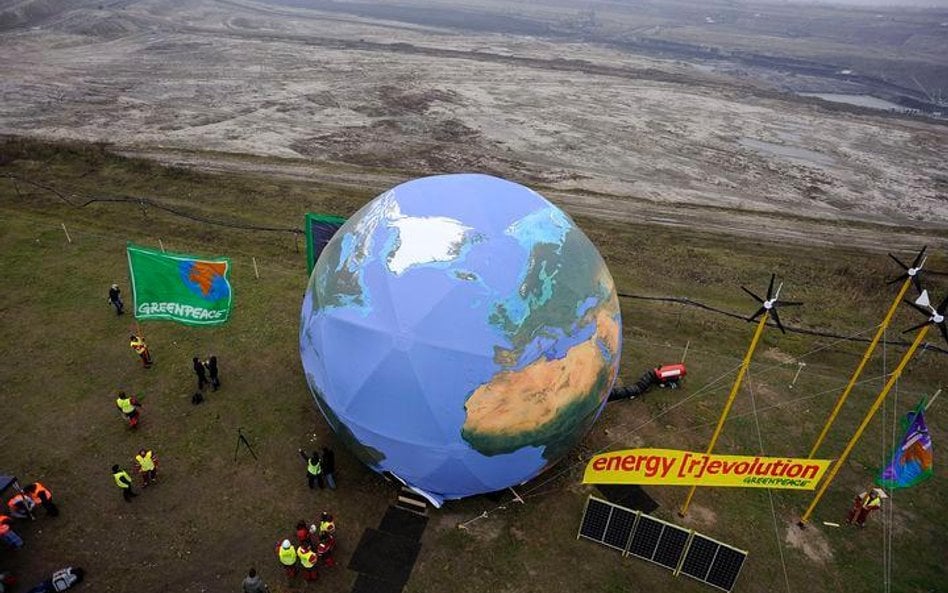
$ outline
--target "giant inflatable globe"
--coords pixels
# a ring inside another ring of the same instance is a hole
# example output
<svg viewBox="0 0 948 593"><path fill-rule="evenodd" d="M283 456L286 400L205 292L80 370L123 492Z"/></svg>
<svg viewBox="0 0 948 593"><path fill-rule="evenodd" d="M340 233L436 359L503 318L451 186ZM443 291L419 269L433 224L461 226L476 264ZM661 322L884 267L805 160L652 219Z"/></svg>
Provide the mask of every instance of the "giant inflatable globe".
<svg viewBox="0 0 948 593"><path fill-rule="evenodd" d="M617 373L621 344L621 319L613 280L596 248L566 214L529 188L493 177L469 174L428 177L407 182L378 196L350 218L329 241L315 265L302 306L300 348L307 381L324 416L342 441L365 463L379 472L389 472L439 505L444 500L504 489L535 477L575 446L599 416Z"/></svg>

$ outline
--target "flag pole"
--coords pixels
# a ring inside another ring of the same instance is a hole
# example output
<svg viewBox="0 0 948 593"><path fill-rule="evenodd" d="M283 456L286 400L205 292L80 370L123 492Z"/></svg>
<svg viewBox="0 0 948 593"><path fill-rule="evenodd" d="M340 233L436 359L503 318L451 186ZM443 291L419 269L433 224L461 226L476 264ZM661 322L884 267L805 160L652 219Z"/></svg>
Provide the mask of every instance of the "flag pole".
<svg viewBox="0 0 948 593"><path fill-rule="evenodd" d="M799 528L804 528L813 511L839 470L846 461L856 443L880 406L898 379L908 363L932 326L928 323L918 333L915 339L900 361L882 390L879 394L860 425L852 436L828 475L823 481L814 498L798 523Z"/></svg>
<svg viewBox="0 0 948 593"><path fill-rule="evenodd" d="M725 422L731 407L740 388L744 376L749 366L751 360L769 316L769 310L765 310L759 322L729 395L706 452L706 454L711 454ZM696 485L692 485L686 499L678 513L682 518L686 515L689 506L697 487Z"/></svg>
<svg viewBox="0 0 948 593"><path fill-rule="evenodd" d="M896 310L901 301L912 282L912 276L907 276L899 292L893 301L884 319L866 350L859 364L850 379L846 387L837 400L835 406L812 447L808 455L808 459L814 458L843 405L856 383L868 361L876 348L880 339L890 324Z"/></svg>

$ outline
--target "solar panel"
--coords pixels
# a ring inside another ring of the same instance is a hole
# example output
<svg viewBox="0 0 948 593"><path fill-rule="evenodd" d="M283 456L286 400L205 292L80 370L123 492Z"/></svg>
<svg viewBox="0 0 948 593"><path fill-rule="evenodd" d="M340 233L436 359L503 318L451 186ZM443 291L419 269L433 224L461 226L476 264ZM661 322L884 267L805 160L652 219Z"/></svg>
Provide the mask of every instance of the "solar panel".
<svg viewBox="0 0 948 593"><path fill-rule="evenodd" d="M688 540L690 531L666 524L665 528L658 543L653 560L655 562L671 569L676 570Z"/></svg>
<svg viewBox="0 0 948 593"><path fill-rule="evenodd" d="M747 553L676 525L590 496L588 500L578 535L666 567L672 570L676 576L681 573L715 587L728 591L732 589L745 561Z"/></svg>
<svg viewBox="0 0 948 593"><path fill-rule="evenodd" d="M603 541L604 544L609 545L625 552L627 546L636 520L636 514L620 507L615 507L605 534Z"/></svg>
<svg viewBox="0 0 948 593"><path fill-rule="evenodd" d="M587 502L586 508L580 528L579 535L598 542L602 542L612 511L613 506L598 499L590 497Z"/></svg>
<svg viewBox="0 0 948 593"><path fill-rule="evenodd" d="M662 522L647 516L641 515L638 522L629 547L628 552L633 555L649 560L653 558L659 539L665 526Z"/></svg>
<svg viewBox="0 0 948 593"><path fill-rule="evenodd" d="M706 578L706 582L725 590L730 591L734 584L741 569L747 553L721 544L717 555Z"/></svg>
<svg viewBox="0 0 948 593"><path fill-rule="evenodd" d="M713 562L720 544L701 535L695 534L689 547L682 565L681 572L699 580L704 581Z"/></svg>
<svg viewBox="0 0 948 593"><path fill-rule="evenodd" d="M587 502L587 508L580 528L579 537L585 537L624 552L628 543L636 518L636 513L605 501L590 497Z"/></svg>

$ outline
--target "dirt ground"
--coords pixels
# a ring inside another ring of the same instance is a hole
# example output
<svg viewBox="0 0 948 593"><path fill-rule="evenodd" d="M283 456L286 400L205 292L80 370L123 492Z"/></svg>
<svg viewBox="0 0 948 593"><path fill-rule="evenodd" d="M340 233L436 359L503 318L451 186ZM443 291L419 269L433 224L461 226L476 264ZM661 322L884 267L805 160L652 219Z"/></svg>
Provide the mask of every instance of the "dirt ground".
<svg viewBox="0 0 948 593"><path fill-rule="evenodd" d="M829 109L748 79L748 71L708 66L699 60L662 59L595 43L491 32L494 22L467 30L362 16L339 10L320 12L294 7L294 2L169 2L150 0L100 10L93 4L26 22L0 35L0 59L4 65L0 132L109 142L135 151L212 151L286 158L316 170L337 163L401 171L400 176L461 171L487 171L543 187L586 213L749 234L838 243L906 245L922 240L942 245L948 233L948 169L942 156L948 152L948 134L939 122ZM843 232L839 223L859 223Z"/></svg>

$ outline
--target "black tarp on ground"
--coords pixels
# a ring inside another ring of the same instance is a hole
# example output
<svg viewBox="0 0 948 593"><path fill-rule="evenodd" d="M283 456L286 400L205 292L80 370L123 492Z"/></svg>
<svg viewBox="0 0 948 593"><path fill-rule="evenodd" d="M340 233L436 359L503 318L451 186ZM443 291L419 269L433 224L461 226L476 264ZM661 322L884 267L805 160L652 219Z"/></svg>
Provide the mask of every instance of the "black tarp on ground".
<svg viewBox="0 0 948 593"><path fill-rule="evenodd" d="M661 506L645 492L640 486L634 485L611 485L601 484L596 486L608 501L626 508L640 511L647 514L651 514Z"/></svg>
<svg viewBox="0 0 948 593"><path fill-rule="evenodd" d="M427 525L428 517L424 516L405 510L390 506L378 528L381 531L402 537L414 541L419 541Z"/></svg>
<svg viewBox="0 0 948 593"><path fill-rule="evenodd" d="M407 583L421 547L418 541L374 529L367 528L363 534L348 564L349 569L396 586L400 589Z"/></svg>

